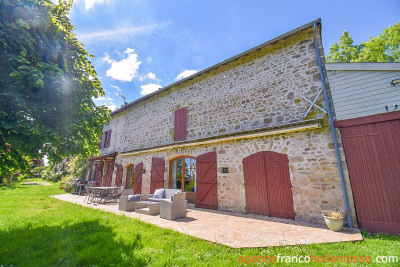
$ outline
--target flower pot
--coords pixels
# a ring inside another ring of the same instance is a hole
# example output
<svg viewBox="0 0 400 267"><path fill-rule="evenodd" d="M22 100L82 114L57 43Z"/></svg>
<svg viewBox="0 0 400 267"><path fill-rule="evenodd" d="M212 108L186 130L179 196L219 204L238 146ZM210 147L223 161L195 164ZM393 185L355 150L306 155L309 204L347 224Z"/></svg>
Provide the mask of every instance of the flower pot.
<svg viewBox="0 0 400 267"><path fill-rule="evenodd" d="M343 226L343 218L335 218L324 216L324 218L325 222L329 229L336 232L341 230Z"/></svg>

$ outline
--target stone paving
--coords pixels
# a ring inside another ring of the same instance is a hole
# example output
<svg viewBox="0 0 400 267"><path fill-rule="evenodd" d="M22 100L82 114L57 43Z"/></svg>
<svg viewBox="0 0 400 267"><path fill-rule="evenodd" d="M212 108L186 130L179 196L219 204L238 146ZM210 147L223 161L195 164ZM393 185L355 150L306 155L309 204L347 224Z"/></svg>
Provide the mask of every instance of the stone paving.
<svg viewBox="0 0 400 267"><path fill-rule="evenodd" d="M194 237L236 248L251 247L285 246L290 245L320 243L330 243L348 241L358 241L362 240L362 236L359 230L346 228L340 232L335 232L328 230L326 226L318 225L285 219L275 218L257 215L235 213L194 208L188 208L187 217L172 221L160 218L159 216L146 215L133 212L118 211L118 204L88 204L84 202L85 196L81 196L70 194L52 196L57 199L70 202L95 209L99 209L121 215L125 215L163 228L168 228L184 234L190 235Z"/></svg>

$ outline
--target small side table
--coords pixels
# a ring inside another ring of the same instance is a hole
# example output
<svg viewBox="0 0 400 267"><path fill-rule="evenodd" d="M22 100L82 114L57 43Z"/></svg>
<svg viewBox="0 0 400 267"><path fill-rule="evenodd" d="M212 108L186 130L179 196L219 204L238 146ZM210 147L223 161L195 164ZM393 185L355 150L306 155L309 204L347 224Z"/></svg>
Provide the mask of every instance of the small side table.
<svg viewBox="0 0 400 267"><path fill-rule="evenodd" d="M140 201L135 203L135 212L143 214L152 215L158 215L160 212L160 202L146 201Z"/></svg>

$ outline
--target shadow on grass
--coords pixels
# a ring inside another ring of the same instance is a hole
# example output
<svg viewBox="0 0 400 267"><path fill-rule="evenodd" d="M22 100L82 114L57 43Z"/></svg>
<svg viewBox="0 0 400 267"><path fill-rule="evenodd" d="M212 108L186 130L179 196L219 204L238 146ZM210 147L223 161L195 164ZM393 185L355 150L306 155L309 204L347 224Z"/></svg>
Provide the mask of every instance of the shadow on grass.
<svg viewBox="0 0 400 267"><path fill-rule="evenodd" d="M138 233L134 234L125 240L117 240L112 228L102 225L97 221L86 221L88 222L58 226L33 226L29 224L21 228L15 228L9 231L0 231L0 265L27 266L112 266L141 266L146 265L149 261L149 255L137 252L142 248L141 235Z"/></svg>

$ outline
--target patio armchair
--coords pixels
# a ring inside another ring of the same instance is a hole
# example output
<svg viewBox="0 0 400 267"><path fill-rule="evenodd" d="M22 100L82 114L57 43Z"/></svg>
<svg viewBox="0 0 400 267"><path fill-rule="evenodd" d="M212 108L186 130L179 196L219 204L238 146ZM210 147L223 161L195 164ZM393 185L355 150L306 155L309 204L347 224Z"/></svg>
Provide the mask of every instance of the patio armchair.
<svg viewBox="0 0 400 267"><path fill-rule="evenodd" d="M121 195L119 198L119 210L124 211L135 211L135 203L141 200L141 195L139 194L134 195L133 193L133 189L124 189L123 191L122 189Z"/></svg>
<svg viewBox="0 0 400 267"><path fill-rule="evenodd" d="M187 209L186 193L184 192L178 192L173 195L170 199L163 199L161 200L160 213L160 217L165 219L172 220L179 218L186 217Z"/></svg>

